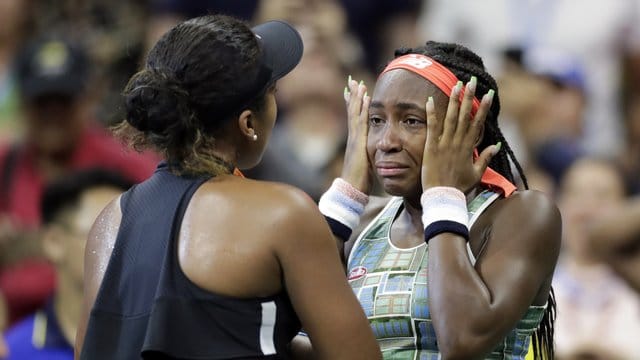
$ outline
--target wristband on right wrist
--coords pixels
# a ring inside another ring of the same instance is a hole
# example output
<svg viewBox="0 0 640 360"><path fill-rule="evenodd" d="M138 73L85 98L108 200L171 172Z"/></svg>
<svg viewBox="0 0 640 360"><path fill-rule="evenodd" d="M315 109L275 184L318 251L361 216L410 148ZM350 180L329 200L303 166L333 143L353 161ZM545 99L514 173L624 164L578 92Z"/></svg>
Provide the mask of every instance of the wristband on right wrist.
<svg viewBox="0 0 640 360"><path fill-rule="evenodd" d="M331 186L321 197L318 204L320 212L324 215L334 235L345 240L349 238L353 229L359 224L360 218L368 201L368 195L363 193L341 178L336 178L333 182Z"/></svg>
<svg viewBox="0 0 640 360"><path fill-rule="evenodd" d="M424 191L421 197L422 213L425 241L428 243L430 239L441 233L447 232L456 234L463 237L468 241L469 237L468 218L468 212L466 202L466 198L463 192L453 187L433 187Z"/></svg>

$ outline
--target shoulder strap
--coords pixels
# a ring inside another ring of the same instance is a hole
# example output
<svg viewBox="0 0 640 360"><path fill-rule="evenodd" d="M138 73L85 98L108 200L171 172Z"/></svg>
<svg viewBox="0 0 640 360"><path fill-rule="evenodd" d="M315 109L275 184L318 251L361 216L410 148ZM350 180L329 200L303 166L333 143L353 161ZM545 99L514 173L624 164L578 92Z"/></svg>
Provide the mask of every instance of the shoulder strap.
<svg viewBox="0 0 640 360"><path fill-rule="evenodd" d="M486 208L490 205L501 196L501 194L490 190L485 190L478 195L468 204L469 222L469 228L471 228L475 222ZM472 264L475 265L477 259L475 258L468 241L467 244L467 251Z"/></svg>

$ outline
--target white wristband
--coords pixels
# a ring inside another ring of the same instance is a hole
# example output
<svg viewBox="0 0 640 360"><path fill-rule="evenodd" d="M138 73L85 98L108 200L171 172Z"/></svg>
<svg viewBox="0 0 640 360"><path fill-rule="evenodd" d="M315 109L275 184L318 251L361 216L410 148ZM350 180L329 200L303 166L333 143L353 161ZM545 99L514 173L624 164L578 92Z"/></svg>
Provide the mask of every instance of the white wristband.
<svg viewBox="0 0 640 360"><path fill-rule="evenodd" d="M425 234L425 240L427 241L434 236L443 232L450 232L455 233L464 237L468 240L469 234L468 224L469 220L466 202L466 198L463 192L453 187L433 187L424 191L421 197L422 212L422 218Z"/></svg>
<svg viewBox="0 0 640 360"><path fill-rule="evenodd" d="M336 178L329 189L322 195L319 201L319 209L322 214L339 222L346 226L352 230L358 225L361 216L368 201L368 196L357 189L347 182L340 178Z"/></svg>

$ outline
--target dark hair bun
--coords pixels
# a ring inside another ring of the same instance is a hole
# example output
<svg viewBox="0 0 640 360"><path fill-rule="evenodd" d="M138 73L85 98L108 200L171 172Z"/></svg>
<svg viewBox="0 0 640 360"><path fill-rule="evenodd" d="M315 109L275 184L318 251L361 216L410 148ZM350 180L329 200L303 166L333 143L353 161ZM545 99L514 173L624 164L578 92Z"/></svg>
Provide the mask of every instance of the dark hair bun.
<svg viewBox="0 0 640 360"><path fill-rule="evenodd" d="M188 93L183 89L177 81L158 71L146 69L134 75L124 91L126 118L127 122L137 129L144 132L164 133L176 124L189 123L193 114L189 101Z"/></svg>

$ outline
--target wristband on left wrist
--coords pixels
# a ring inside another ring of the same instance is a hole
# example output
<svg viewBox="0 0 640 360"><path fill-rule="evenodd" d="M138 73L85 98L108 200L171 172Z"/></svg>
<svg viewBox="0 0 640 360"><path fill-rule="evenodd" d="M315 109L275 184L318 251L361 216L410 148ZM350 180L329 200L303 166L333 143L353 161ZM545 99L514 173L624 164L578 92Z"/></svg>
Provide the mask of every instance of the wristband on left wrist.
<svg viewBox="0 0 640 360"><path fill-rule="evenodd" d="M466 198L463 192L453 187L433 187L424 191L421 197L422 213L425 241L427 242L437 235L446 232L456 234L463 237L467 242L469 238L468 217L468 212L466 202Z"/></svg>

